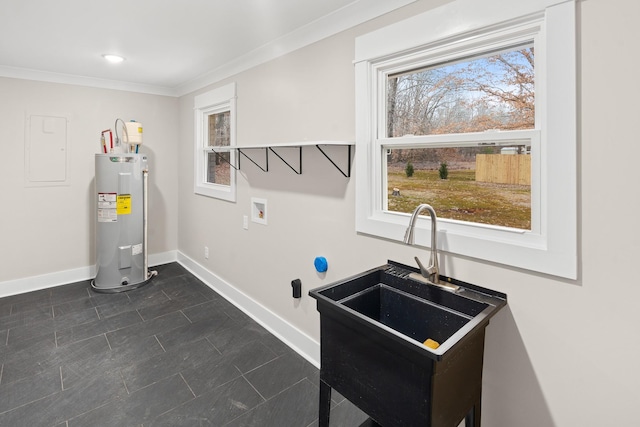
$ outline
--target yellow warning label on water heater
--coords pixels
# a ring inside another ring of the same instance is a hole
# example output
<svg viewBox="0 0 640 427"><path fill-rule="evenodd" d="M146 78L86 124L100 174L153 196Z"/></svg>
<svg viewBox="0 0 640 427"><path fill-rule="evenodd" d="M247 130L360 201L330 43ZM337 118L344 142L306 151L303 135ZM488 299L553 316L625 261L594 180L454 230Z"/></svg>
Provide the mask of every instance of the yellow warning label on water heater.
<svg viewBox="0 0 640 427"><path fill-rule="evenodd" d="M131 214L131 196L132 195L128 194L117 195L117 215L120 215Z"/></svg>

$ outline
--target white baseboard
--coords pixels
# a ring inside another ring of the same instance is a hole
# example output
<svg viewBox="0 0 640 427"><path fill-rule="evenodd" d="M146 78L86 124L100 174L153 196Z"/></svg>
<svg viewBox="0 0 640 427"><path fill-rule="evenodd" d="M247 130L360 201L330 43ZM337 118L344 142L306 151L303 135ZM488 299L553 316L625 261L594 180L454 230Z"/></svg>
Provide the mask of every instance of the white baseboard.
<svg viewBox="0 0 640 427"><path fill-rule="evenodd" d="M50 273L18 279L0 282L0 297L4 297L44 289L85 280L94 277L96 269L94 265L85 267Z"/></svg>
<svg viewBox="0 0 640 427"><path fill-rule="evenodd" d="M0 298L13 295L44 289L94 278L96 273L96 265L89 266L73 269L24 278L0 282ZM153 266L177 261L177 251L169 251L160 253L148 255L149 266Z"/></svg>
<svg viewBox="0 0 640 427"><path fill-rule="evenodd" d="M148 255L148 261L150 267L169 263L177 261L177 251L169 251L160 253L152 254Z"/></svg>
<svg viewBox="0 0 640 427"><path fill-rule="evenodd" d="M189 257L178 251L176 260L184 267L210 287L245 313L315 366L320 368L320 344L291 324L229 283L217 276Z"/></svg>

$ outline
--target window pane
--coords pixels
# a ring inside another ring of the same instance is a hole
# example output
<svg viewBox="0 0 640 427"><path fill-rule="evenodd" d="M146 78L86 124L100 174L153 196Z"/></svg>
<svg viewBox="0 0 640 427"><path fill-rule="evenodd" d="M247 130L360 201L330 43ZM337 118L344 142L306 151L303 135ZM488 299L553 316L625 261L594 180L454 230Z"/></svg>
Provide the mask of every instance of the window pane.
<svg viewBox="0 0 640 427"><path fill-rule="evenodd" d="M534 129L534 108L535 98L534 75L534 47L519 47L499 53L448 64L429 67L389 76L387 80L386 137L477 132L494 129L505 130Z"/></svg>
<svg viewBox="0 0 640 427"><path fill-rule="evenodd" d="M523 145L511 145L491 146L483 145L471 147L423 148L395 148L387 151L387 189L388 193L386 210L390 211L411 213L419 203L428 203L432 205L440 218L444 218L527 230L531 230L531 164L530 147Z"/></svg>
<svg viewBox="0 0 640 427"><path fill-rule="evenodd" d="M208 146L230 146L230 110L215 114L208 115Z"/></svg>
<svg viewBox="0 0 640 427"><path fill-rule="evenodd" d="M230 161L230 152L222 152L220 153L208 153L206 170L207 176L206 182L224 185L230 185L231 178ZM218 113L208 115L208 146L229 146L231 137L230 130L230 110Z"/></svg>
<svg viewBox="0 0 640 427"><path fill-rule="evenodd" d="M207 178L206 182L224 185L230 185L230 176L231 171L229 162L230 160L230 152L224 152L222 153L207 153Z"/></svg>

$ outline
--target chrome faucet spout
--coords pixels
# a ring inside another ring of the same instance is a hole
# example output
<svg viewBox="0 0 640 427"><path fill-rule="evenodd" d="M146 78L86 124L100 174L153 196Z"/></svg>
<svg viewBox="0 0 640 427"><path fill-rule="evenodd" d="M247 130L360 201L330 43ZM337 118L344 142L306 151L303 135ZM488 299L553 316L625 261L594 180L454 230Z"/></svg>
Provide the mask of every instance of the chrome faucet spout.
<svg viewBox="0 0 640 427"><path fill-rule="evenodd" d="M420 204L413 212L410 219L409 225L405 233L404 239L404 243L410 245L414 245L414 234L415 224L420 213L425 210L429 213L431 220L431 243L430 258L428 267L424 267L417 257L415 257L423 277L428 279L433 284L439 284L439 275L437 251L437 239L436 241L437 232L436 227L437 219L435 211L431 205L427 204Z"/></svg>

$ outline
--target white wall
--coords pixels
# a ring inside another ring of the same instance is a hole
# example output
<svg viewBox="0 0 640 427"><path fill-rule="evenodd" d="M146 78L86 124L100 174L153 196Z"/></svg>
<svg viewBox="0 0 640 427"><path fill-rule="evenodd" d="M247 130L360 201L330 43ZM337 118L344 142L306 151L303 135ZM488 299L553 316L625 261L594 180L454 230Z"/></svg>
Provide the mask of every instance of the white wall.
<svg viewBox="0 0 640 427"><path fill-rule="evenodd" d="M640 339L637 316L640 291L634 265L640 256L640 228L636 219L640 206L636 163L640 156L640 143L634 131L640 85L635 75L639 64L633 53L640 31L634 19L640 16L640 5L634 0L584 0L578 5L580 146L579 151L580 279L569 281L443 254L444 274L508 293L510 305L493 319L487 331L484 380L483 425L495 427L530 426L634 426L638 393L634 386L640 376ZM180 98L179 203L178 250L317 341L319 337L319 318L308 290L384 263L388 258L413 265L413 255L427 256L425 251L354 233L354 179L345 179L317 152L310 148L303 152L303 174L299 177L271 155L268 174L263 173L245 160L238 178L238 200L235 204L193 195L193 94ZM352 63L355 37L444 2L423 0L396 12L233 77L214 86L236 81L238 94L238 145L309 140L354 139L354 76ZM250 215L250 197L268 199L268 226L250 223L249 230L242 230L242 215ZM312 259L321 254L329 260L329 271L323 276L315 272ZM290 280L301 278L304 298L297 302L291 298ZM210 259L204 259L204 245L210 247Z"/></svg>
<svg viewBox="0 0 640 427"><path fill-rule="evenodd" d="M27 278L62 271L87 272L95 262L95 233L94 154L100 151L99 139L101 130L113 128L116 118L140 120L144 127L144 144L140 150L149 155L150 181L150 214L152 218L149 231L149 254L173 251L177 248L177 166L175 161L178 131L178 102L175 98L85 87L6 78L0 78L0 143L3 161L0 167L0 295L22 291L17 286L31 287L34 282ZM26 187L24 177L25 118L26 114L65 115L69 118L68 132L69 170L69 185L56 187Z"/></svg>

